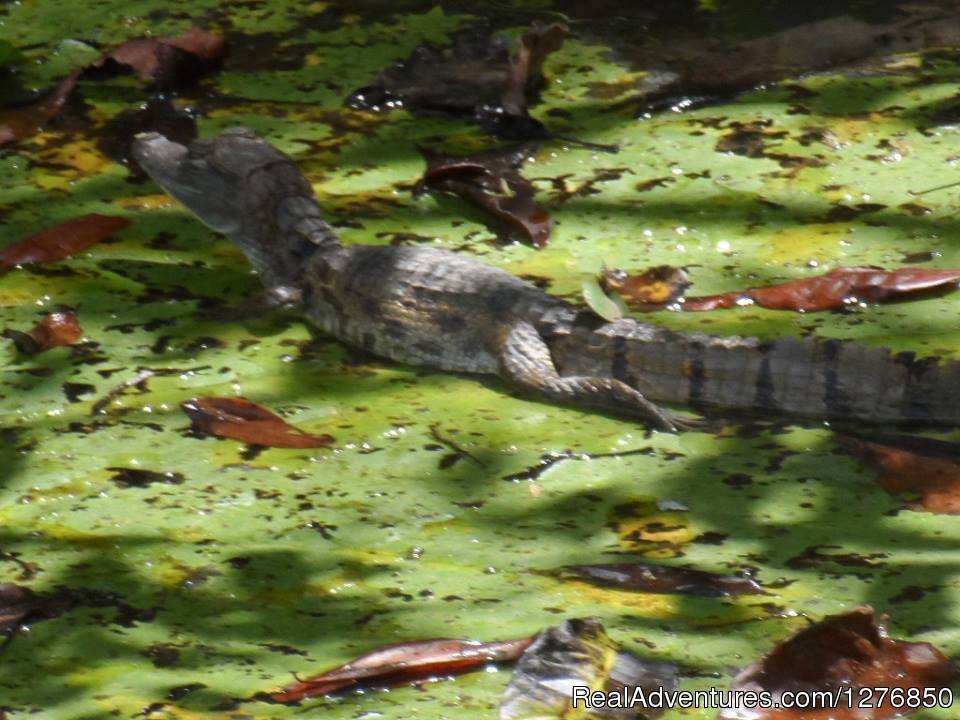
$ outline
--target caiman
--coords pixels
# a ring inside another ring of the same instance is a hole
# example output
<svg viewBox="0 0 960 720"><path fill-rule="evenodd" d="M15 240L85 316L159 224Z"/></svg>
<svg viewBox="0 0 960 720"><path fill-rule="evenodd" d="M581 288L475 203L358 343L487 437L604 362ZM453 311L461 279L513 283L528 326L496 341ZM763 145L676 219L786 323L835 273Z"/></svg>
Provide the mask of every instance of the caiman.
<svg viewBox="0 0 960 720"><path fill-rule="evenodd" d="M755 411L778 416L890 424L960 425L960 362L893 352L848 341L786 338L772 341L672 331L628 318L607 322L500 269L442 249L414 246L343 246L323 217L310 185L292 159L246 129L236 128L186 147L155 133L140 134L134 142L134 157L150 176L210 228L229 237L245 254L273 297L297 306L317 327L341 340L392 360L450 371L497 375L514 388L549 400L630 414L663 431L686 427L688 421L656 403L684 404L703 410Z"/></svg>

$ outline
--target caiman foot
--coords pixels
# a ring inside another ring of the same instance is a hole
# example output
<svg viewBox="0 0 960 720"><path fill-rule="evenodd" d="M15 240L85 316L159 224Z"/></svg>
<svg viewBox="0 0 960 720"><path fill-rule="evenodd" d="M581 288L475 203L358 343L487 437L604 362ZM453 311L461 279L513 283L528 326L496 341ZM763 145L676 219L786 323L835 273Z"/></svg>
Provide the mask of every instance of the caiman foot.
<svg viewBox="0 0 960 720"><path fill-rule="evenodd" d="M597 407L639 417L656 429L671 432L689 427L691 421L656 405L631 386L619 380L605 377L573 376L559 376L547 345L532 324L524 322L516 325L509 331L501 349L500 364L502 375L520 389L531 391L562 403Z"/></svg>

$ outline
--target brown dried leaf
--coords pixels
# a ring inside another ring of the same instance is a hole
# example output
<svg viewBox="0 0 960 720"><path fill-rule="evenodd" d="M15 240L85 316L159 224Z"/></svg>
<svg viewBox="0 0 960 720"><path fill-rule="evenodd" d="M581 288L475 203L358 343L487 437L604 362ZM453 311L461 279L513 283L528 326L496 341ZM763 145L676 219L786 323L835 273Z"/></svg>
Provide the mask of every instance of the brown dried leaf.
<svg viewBox="0 0 960 720"><path fill-rule="evenodd" d="M36 593L29 588L11 583L0 583L0 634L15 632L21 625L45 619L50 619L60 615L79 603L70 590L62 589L48 593Z"/></svg>
<svg viewBox="0 0 960 720"><path fill-rule="evenodd" d="M112 235L130 224L128 219L120 217L88 214L44 230L12 245L0 252L0 273L19 265L55 262L71 256Z"/></svg>
<svg viewBox="0 0 960 720"><path fill-rule="evenodd" d="M516 51L511 59L507 84L501 94L501 105L507 114L518 116L527 115L527 96L538 89L544 82L542 71L546 56L560 49L569 32L567 26L557 23L546 26L538 26L524 34Z"/></svg>
<svg viewBox="0 0 960 720"><path fill-rule="evenodd" d="M603 586L624 590L666 594L681 594L703 596L723 596L747 594L763 594L763 588L755 581L747 577L727 576L691 569L641 563L618 563L608 564L567 566L565 570L584 580Z"/></svg>
<svg viewBox="0 0 960 720"><path fill-rule="evenodd" d="M162 89L170 89L194 82L198 76L218 67L226 55L228 44L226 36L219 33L213 33L197 28L192 28L182 35L170 37L132 39L106 52L103 56L90 65L91 69L110 69L111 63L131 69L142 81L153 83Z"/></svg>
<svg viewBox="0 0 960 720"><path fill-rule="evenodd" d="M467 156L452 156L440 154L423 147L418 148L427 162L423 178L416 184L415 193L430 190L457 196L486 212L495 219L523 233L536 247L541 248L547 243L552 226L552 218L535 200L535 187L518 172L524 160L531 155L535 148L525 144L520 146L505 147Z"/></svg>
<svg viewBox="0 0 960 720"><path fill-rule="evenodd" d="M63 310L45 314L33 329L27 333L10 329L3 330L3 336L12 340L20 353L25 354L35 354L51 348L67 345L72 345L80 341L83 336L75 311L70 310Z"/></svg>
<svg viewBox="0 0 960 720"><path fill-rule="evenodd" d="M45 314L30 334L42 349L74 344L82 338L83 334L75 312L71 310L65 310L56 312Z"/></svg>
<svg viewBox="0 0 960 720"><path fill-rule="evenodd" d="M49 94L39 101L19 108L0 110L0 146L33 136L48 122L59 114L81 76L113 71L118 67L131 69L143 80L151 83L163 90L169 90L196 82L197 78L218 67L225 56L228 48L227 38L223 34L207 32L198 28L191 28L184 35L159 38L142 38L131 40L103 53L101 57L88 65L76 68Z"/></svg>
<svg viewBox="0 0 960 720"><path fill-rule="evenodd" d="M7 632L17 627L26 616L33 611L38 602L38 596L28 588L11 583L0 583L0 633Z"/></svg>
<svg viewBox="0 0 960 720"><path fill-rule="evenodd" d="M471 640L437 639L389 645L361 656L350 662L286 687L270 696L276 702L288 703L328 694L350 687L388 687L407 683L420 682L473 670L490 663L514 661L533 642L534 637L516 640L486 643Z"/></svg>
<svg viewBox="0 0 960 720"><path fill-rule="evenodd" d="M939 514L960 514L960 445L930 438L904 435L875 435L867 439L850 435L838 435L839 442L859 458L879 471L879 483L888 493L895 494L909 493L919 497L913 508Z"/></svg>
<svg viewBox="0 0 960 720"><path fill-rule="evenodd" d="M684 311L701 311L755 304L770 309L812 312L838 309L850 304L902 299L908 295L953 289L960 280L960 269L904 268L890 271L869 267L835 268L822 275L795 280L780 284L708 296L686 298L680 306Z"/></svg>
<svg viewBox="0 0 960 720"><path fill-rule="evenodd" d="M901 688L937 689L949 687L953 674L952 664L937 648L927 643L909 643L890 639L883 624L875 621L873 608L864 606L839 615L831 616L798 632L780 643L765 657L746 668L733 681L732 690L760 692L769 691L776 703L784 692L809 692L850 688L854 702L853 708L842 703L839 708L779 709L736 708L720 711L719 720L884 720L900 716L904 709L892 707L889 695L882 703L875 696L877 707L870 711L856 706L859 688Z"/></svg>
<svg viewBox="0 0 960 720"><path fill-rule="evenodd" d="M40 131L44 125L59 114L74 88L83 70L79 68L62 80L51 92L41 99L24 107L0 110L0 146L28 138Z"/></svg>
<svg viewBox="0 0 960 720"><path fill-rule="evenodd" d="M204 433L257 445L285 448L312 448L329 446L335 438L327 434L315 435L305 433L293 427L266 408L243 398L201 397L181 403L181 407L190 419L195 430Z"/></svg>
<svg viewBox="0 0 960 720"><path fill-rule="evenodd" d="M542 67L545 56L560 47L567 33L567 27L557 23L545 26L536 26L523 36L516 52L511 54L510 41L483 28L469 28L452 35L450 47L441 47L428 43L418 45L407 58L393 64L383 71L373 84L354 91L345 101L349 107L375 110L403 107L415 114L442 114L468 118L478 122L491 133L505 137L524 138L542 138L548 136L545 128L528 114L528 104L534 92L543 84Z"/></svg>
<svg viewBox="0 0 960 720"><path fill-rule="evenodd" d="M614 292L621 296L629 307L642 310L658 309L662 306L671 304L680 298L690 284L689 276L683 268L665 265L651 267L639 275L632 275L623 270L603 268L600 279L601 287L608 292Z"/></svg>

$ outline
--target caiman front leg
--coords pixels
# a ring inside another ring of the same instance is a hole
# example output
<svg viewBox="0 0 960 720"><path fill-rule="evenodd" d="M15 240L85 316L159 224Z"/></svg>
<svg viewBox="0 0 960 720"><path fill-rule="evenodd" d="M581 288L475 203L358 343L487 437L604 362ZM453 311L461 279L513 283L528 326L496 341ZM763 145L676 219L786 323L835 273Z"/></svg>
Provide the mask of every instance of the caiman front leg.
<svg viewBox="0 0 960 720"><path fill-rule="evenodd" d="M628 384L614 378L583 376L559 376L547 345L534 326L527 322L519 322L511 327L502 343L499 356L499 363L502 375L521 390L533 391L546 397L567 404L591 406L638 416L657 429L671 432L686 424L683 419L649 401L639 392Z"/></svg>

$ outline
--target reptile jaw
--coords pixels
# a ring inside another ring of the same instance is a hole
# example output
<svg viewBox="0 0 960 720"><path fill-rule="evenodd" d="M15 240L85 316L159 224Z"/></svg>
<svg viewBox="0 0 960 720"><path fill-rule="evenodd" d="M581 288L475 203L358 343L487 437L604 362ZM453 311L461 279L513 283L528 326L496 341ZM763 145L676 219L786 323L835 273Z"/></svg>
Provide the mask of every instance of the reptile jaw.
<svg viewBox="0 0 960 720"><path fill-rule="evenodd" d="M135 138L132 147L132 155L140 165L163 189L190 209L202 222L215 231L229 235L239 229L241 222L240 214L233 205L238 189L207 163L206 159L181 144L173 142L156 132L139 133Z"/></svg>

